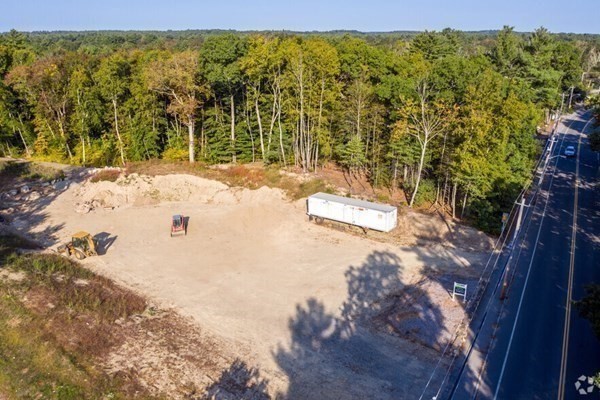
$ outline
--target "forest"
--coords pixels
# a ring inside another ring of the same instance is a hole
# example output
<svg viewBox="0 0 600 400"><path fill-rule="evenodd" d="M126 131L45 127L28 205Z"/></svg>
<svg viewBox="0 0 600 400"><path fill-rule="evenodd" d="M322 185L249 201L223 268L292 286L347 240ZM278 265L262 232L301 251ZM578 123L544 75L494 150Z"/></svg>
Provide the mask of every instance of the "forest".
<svg viewBox="0 0 600 400"><path fill-rule="evenodd" d="M0 154L89 166L124 165L128 162L161 159L209 164L261 162L275 168L294 168L308 174L332 163L344 169L349 176L365 175L374 186L404 191L409 206L438 203L453 217L468 218L484 230L495 231L500 219L528 179L540 150L539 131L556 111L566 106L565 95L585 92L584 82L600 70L600 37L591 35L556 35L542 27L531 33L520 33L507 26L496 32L469 33L446 29L440 32L363 34L355 32L312 33L201 31L163 32L7 32L0 35Z"/></svg>

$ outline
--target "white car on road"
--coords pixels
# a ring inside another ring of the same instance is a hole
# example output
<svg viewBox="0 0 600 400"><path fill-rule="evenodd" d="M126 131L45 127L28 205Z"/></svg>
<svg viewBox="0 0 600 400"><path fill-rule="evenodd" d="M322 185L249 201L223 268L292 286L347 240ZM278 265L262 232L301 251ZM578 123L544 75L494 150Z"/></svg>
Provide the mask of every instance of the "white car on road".
<svg viewBox="0 0 600 400"><path fill-rule="evenodd" d="M568 157L574 157L576 153L574 146L567 146L564 151L564 155Z"/></svg>

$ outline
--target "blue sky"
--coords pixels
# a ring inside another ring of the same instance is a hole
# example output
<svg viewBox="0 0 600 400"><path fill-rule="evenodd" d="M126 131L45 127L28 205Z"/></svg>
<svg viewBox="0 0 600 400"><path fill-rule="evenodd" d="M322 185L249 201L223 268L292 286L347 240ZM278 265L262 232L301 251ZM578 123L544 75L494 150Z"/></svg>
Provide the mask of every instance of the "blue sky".
<svg viewBox="0 0 600 400"><path fill-rule="evenodd" d="M343 29L365 31L419 30L440 30L446 27L462 30L500 29L504 25L512 25L519 31L530 31L540 26L544 26L553 32L600 33L600 0L543 1L525 0L409 0L334 0L330 1L304 0L289 1L251 0L145 0L4 0L0 17L0 31L7 31L13 28L23 31L50 30L100 30L105 29L128 30L163 30L210 29L214 28L244 30L295 30L302 31Z"/></svg>

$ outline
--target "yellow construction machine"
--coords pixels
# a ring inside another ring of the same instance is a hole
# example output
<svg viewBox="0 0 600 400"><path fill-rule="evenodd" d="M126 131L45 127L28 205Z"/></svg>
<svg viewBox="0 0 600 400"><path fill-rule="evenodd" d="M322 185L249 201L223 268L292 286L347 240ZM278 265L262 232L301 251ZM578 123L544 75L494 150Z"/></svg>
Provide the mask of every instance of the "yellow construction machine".
<svg viewBox="0 0 600 400"><path fill-rule="evenodd" d="M71 241L58 247L58 253L65 253L69 256L74 256L80 260L90 256L97 256L96 243L92 236L88 233L84 231L80 231L72 235Z"/></svg>

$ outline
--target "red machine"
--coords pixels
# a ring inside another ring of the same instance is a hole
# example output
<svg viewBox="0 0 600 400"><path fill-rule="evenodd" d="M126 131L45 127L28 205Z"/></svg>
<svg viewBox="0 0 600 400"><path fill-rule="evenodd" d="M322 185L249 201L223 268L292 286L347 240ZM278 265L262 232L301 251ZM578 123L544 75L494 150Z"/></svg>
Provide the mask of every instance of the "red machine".
<svg viewBox="0 0 600 400"><path fill-rule="evenodd" d="M171 238L175 234L182 232L186 235L187 235L187 231L186 218L182 215L175 215L172 217L171 232Z"/></svg>

